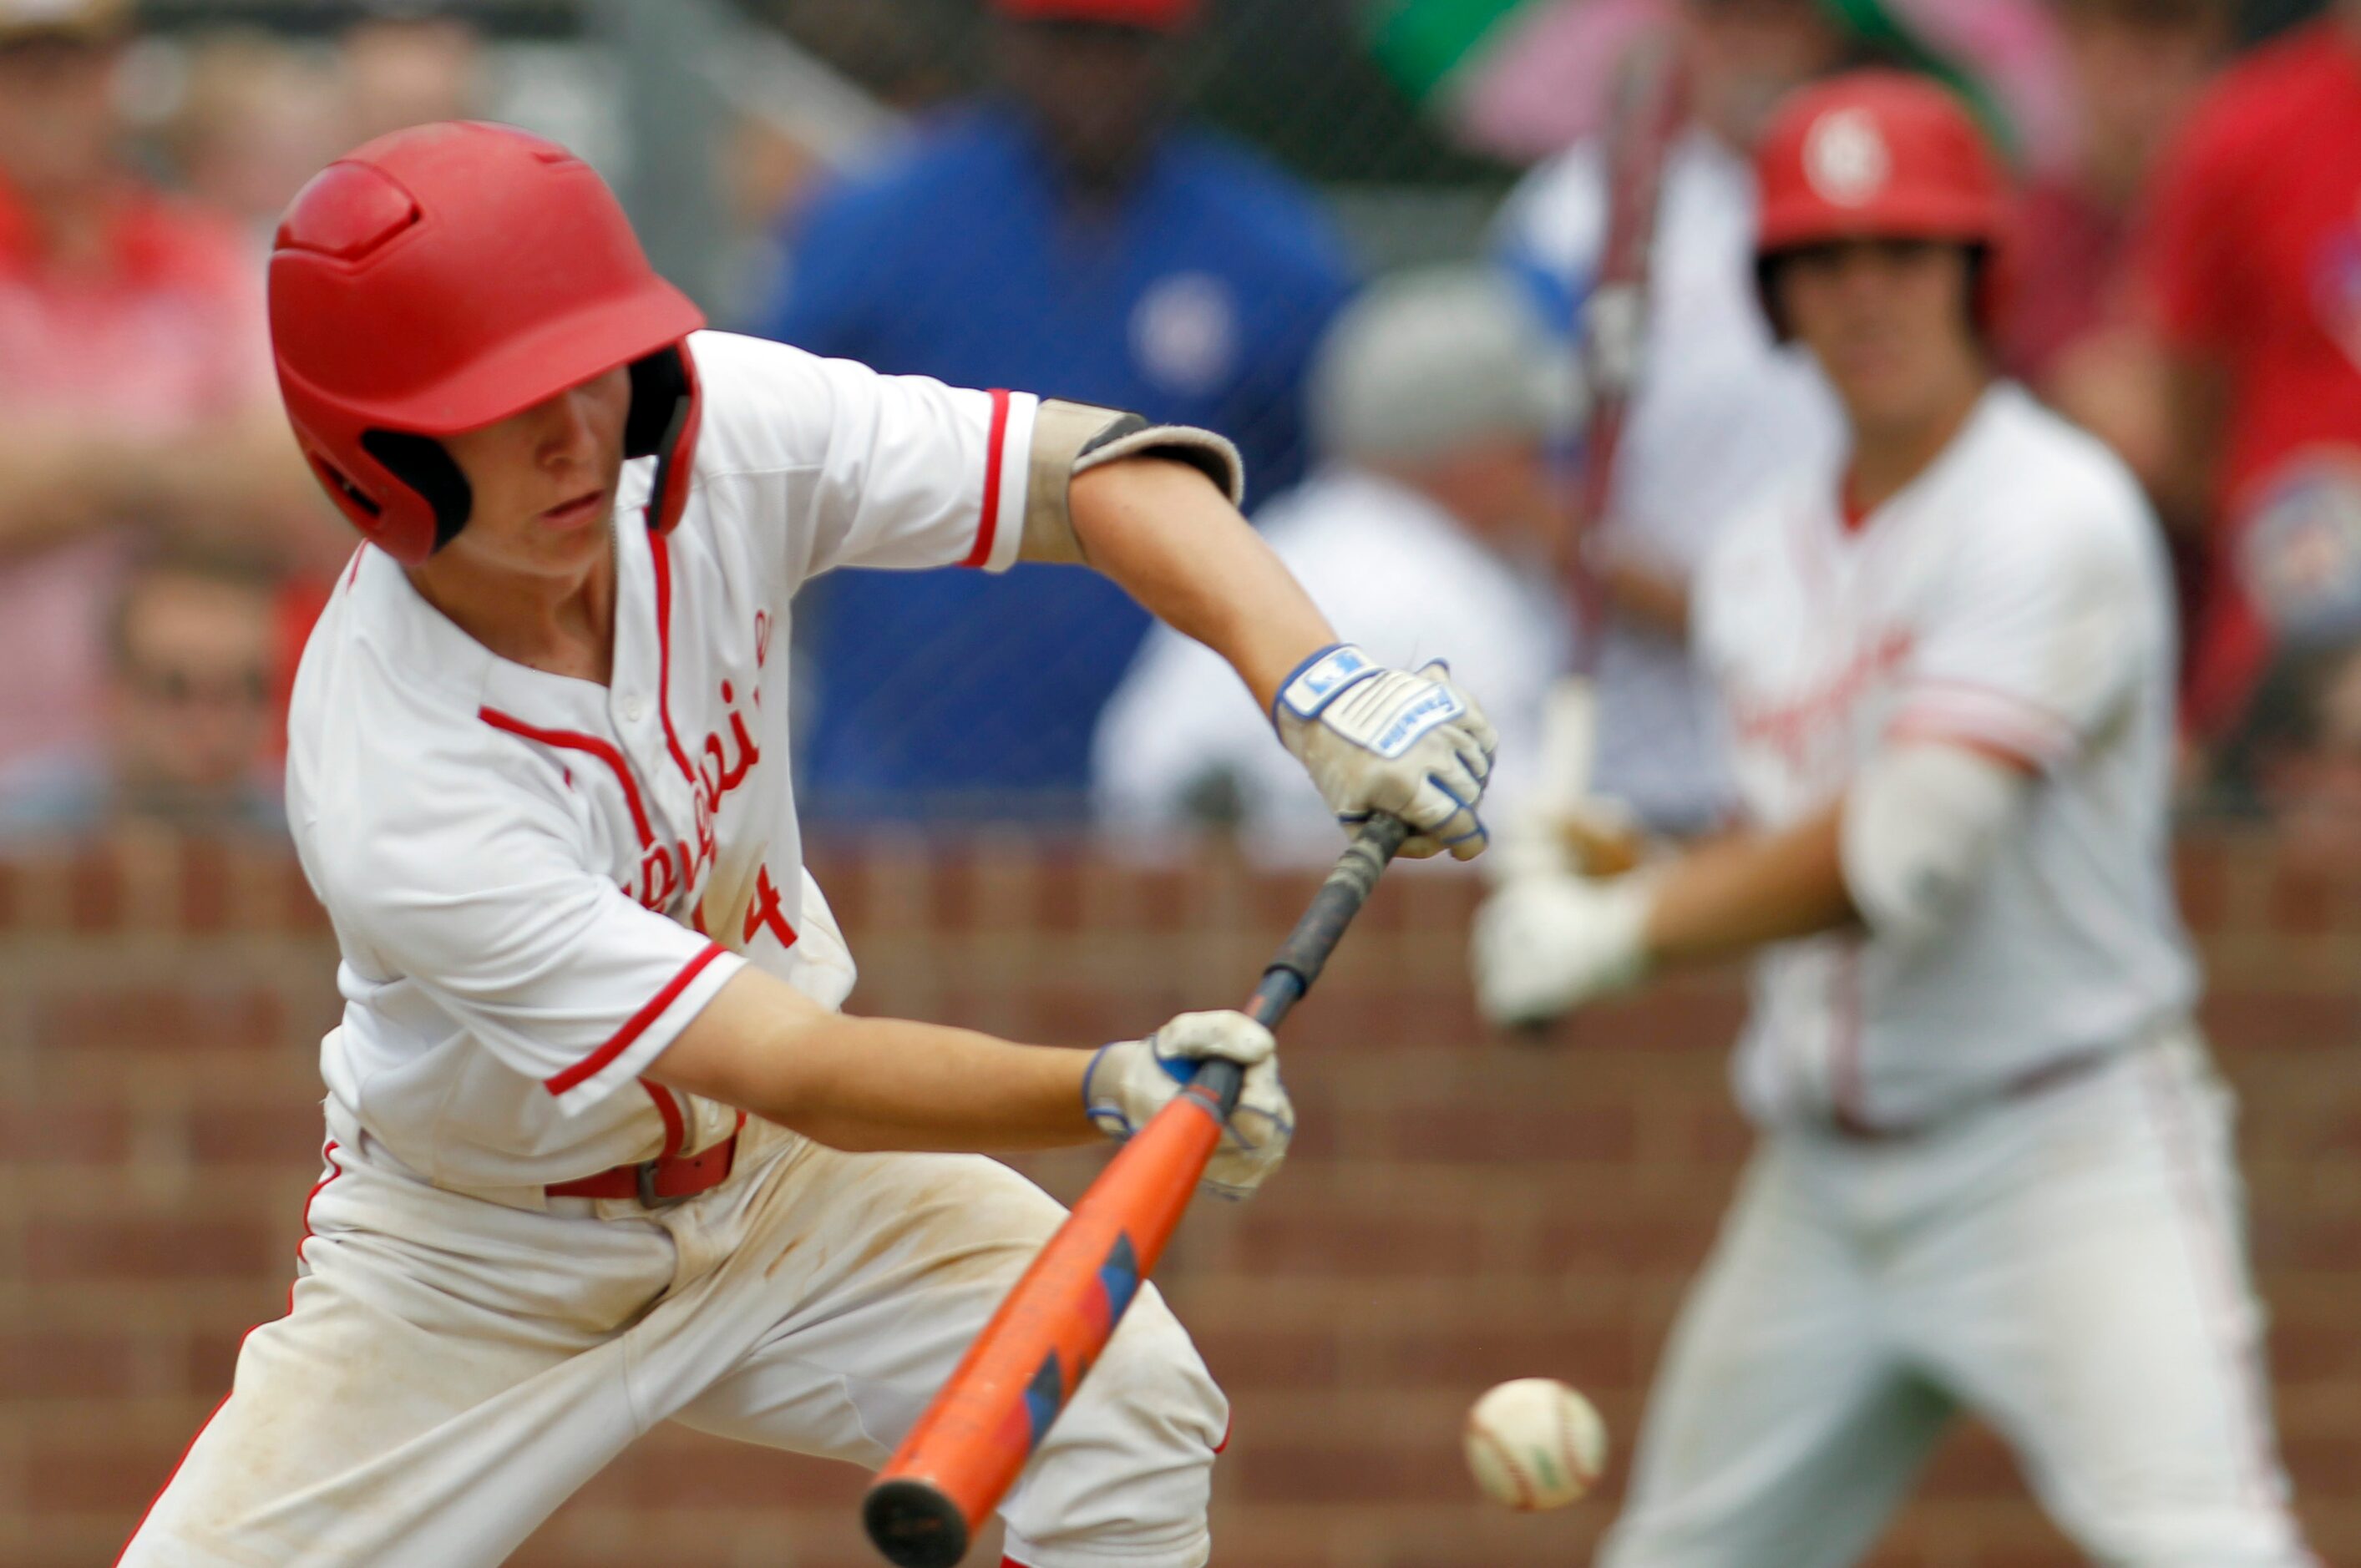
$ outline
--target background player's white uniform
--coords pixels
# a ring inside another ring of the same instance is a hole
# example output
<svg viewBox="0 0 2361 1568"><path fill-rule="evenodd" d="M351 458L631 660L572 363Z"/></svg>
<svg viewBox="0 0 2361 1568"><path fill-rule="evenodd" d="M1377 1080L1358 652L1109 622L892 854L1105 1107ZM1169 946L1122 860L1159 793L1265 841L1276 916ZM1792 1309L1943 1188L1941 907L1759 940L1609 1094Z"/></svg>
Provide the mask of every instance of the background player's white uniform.
<svg viewBox="0 0 2361 1568"><path fill-rule="evenodd" d="M1938 462L1855 530L1839 515L1839 474L1827 466L1731 528L1702 573L1695 609L1697 651L1725 719L1743 810L1766 830L1792 824L1833 800L1885 739L1943 738L2015 757L2040 774L2028 812L1943 930L1916 945L1844 932L1779 945L1762 954L1737 1071L1741 1100L1767 1135L1667 1352L1640 1447L1632 1497L1602 1560L1617 1568L1822 1568L1860 1557L1958 1405L1975 1408L2013 1442L2043 1503L2096 1561L2141 1568L2271 1568L2307 1562L2289 1520L2257 1358L2259 1318L2244 1262L2228 1102L2188 1020L2196 978L2171 903L2167 858L2173 645L2166 563L2136 484L2104 450L2007 385L1993 388Z"/></svg>
<svg viewBox="0 0 2361 1568"><path fill-rule="evenodd" d="M1832 398L1806 353L1775 345L1757 302L1752 259L1757 204L1754 176L1747 161L1704 131L1692 128L1674 147L1664 171L1641 381L1631 406L1603 538L1661 571L1686 579L1712 546L1719 526L1783 477L1811 467L1837 447L1842 425ZM1717 821L1728 801L1725 763L1704 720L1705 702L1686 651L1672 635L1610 620L1597 648L1599 711L1594 788L1629 803L1652 825L1691 831ZM1504 258L1556 294L1585 297L1595 280L1608 229L1608 184L1599 146L1592 140L1539 167L1516 188L1499 220Z"/></svg>
<svg viewBox="0 0 2361 1568"><path fill-rule="evenodd" d="M1021 537L1035 400L896 378L752 339L700 332L691 341L706 399L692 495L679 527L657 538L640 521L653 462L628 464L614 524L618 576L612 682L604 687L500 660L431 609L387 555L364 548L308 644L291 720L289 812L302 860L338 932L346 1015L323 1044L329 1139L288 1315L248 1335L231 1397L196 1442L127 1552L129 1564L492 1563L643 1430L668 1420L746 1441L875 1465L887 1457L1063 1212L1017 1175L984 1157L842 1154L638 1077L742 963L760 965L831 1007L851 988L852 961L803 861L787 761L791 598L801 582L838 566L1009 565ZM1206 1562L1209 1472L1227 1409L1170 1311L1148 1287L1005 1506L1011 1554L1038 1568L1192 1568ZM615 1166L722 1145L738 1135L730 1179L671 1208L544 1191Z"/></svg>

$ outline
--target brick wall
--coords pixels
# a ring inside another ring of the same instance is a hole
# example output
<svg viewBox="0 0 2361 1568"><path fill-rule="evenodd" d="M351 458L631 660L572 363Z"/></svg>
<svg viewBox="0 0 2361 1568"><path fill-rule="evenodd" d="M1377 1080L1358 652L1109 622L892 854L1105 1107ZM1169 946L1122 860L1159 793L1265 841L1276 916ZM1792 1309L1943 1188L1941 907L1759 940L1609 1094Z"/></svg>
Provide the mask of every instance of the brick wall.
<svg viewBox="0 0 2361 1568"><path fill-rule="evenodd" d="M1166 1284L1236 1403L1236 1439L1219 1473L1220 1562L1235 1568L1498 1568L1584 1562L1609 1506L1520 1519L1476 1504L1455 1452L1458 1418L1471 1395L1502 1376L1549 1372L1589 1389L1624 1446L1683 1279L1701 1255L1748 1140L1725 1102L1722 1054L1739 1009L1726 981L1699 981L1589 1016L1549 1050L1488 1041L1470 1020L1457 959L1468 884L1452 876L1400 875L1381 893L1287 1041L1304 1130L1284 1179L1257 1205L1193 1213L1165 1267ZM283 1310L302 1197L317 1172L315 1037L333 1015L332 943L291 862L271 852L133 840L0 866L0 1562L27 1567L104 1563L220 1394L244 1329ZM2312 882L2263 842L2212 838L2184 847L2184 893L2213 970L2209 1023L2246 1105L2246 1145L2283 1426L2306 1517L2328 1562L2361 1563L2361 894ZM1126 872L1015 844L943 856L882 845L819 865L866 964L860 1005L1075 1043L1140 1029L1175 1008L1238 997L1303 896L1301 879ZM666 1432L627 1455L551 1521L520 1560L539 1564L863 1565L851 1471ZM2007 1457L1987 1438L1963 1431L1875 1560L1886 1568L2029 1568L2074 1561L2026 1503ZM1097 1163L1079 1155L1038 1163L1042 1179L1070 1193Z"/></svg>

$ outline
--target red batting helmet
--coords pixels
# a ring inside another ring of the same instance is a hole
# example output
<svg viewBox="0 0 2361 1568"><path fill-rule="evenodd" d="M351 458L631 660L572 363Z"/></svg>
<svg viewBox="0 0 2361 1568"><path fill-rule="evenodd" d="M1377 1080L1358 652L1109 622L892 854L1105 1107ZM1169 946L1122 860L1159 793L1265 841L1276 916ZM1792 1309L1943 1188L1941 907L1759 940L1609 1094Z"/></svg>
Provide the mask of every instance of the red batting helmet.
<svg viewBox="0 0 2361 1568"><path fill-rule="evenodd" d="M451 121L398 131L368 143L315 175L295 197L277 232L269 269L269 308L277 370L288 413L306 457L335 501L368 539L406 565L424 560L465 526L472 501L466 477L436 437L488 425L619 366L630 366L632 396L625 433L626 455L660 458L649 523L668 529L684 505L698 415L697 378L686 335L705 323L697 306L653 272L619 203L598 175L563 147L507 126Z"/></svg>
<svg viewBox="0 0 2361 1568"><path fill-rule="evenodd" d="M1785 330L1769 283L1778 258L1799 248L1860 239L1953 240L1983 252L1975 309L1978 326L1988 333L1998 314L2010 202L2006 181L1974 119L1950 93L1927 79L1889 70L1851 72L1798 91L1780 107L1759 144L1755 161L1761 199L1756 254L1763 306L1783 337Z"/></svg>

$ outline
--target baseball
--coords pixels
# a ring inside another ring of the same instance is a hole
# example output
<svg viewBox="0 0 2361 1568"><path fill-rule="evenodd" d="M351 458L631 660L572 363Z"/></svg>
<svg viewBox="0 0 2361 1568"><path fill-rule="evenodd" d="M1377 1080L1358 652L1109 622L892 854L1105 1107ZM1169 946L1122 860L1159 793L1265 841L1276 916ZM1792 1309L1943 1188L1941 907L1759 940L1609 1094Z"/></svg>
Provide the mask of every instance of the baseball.
<svg viewBox="0 0 2361 1568"><path fill-rule="evenodd" d="M1580 1499L1599 1478L1607 1458L1608 1438L1602 1420L1587 1398L1565 1383L1542 1376L1505 1381L1486 1393L1471 1407L1464 1430L1464 1447L1469 1467L1484 1495L1506 1507L1527 1511L1557 1508Z"/></svg>

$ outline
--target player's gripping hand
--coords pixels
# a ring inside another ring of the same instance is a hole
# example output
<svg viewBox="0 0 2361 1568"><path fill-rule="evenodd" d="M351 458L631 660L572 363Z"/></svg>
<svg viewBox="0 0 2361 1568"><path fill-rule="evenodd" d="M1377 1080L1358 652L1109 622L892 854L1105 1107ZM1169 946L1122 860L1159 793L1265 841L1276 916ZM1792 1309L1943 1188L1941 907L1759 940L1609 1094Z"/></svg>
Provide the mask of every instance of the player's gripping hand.
<svg viewBox="0 0 2361 1568"><path fill-rule="evenodd" d="M1098 1051L1085 1075L1082 1095L1091 1119L1111 1137L1125 1142L1191 1080L1202 1060L1225 1058L1244 1067L1243 1086L1222 1143L1207 1167L1202 1186L1225 1199L1240 1200L1251 1195L1283 1160L1294 1126L1292 1107L1279 1077L1275 1041L1269 1030L1243 1014L1228 1011L1181 1014L1147 1038L1110 1044Z"/></svg>
<svg viewBox="0 0 2361 1568"><path fill-rule="evenodd" d="M1340 822L1356 826L1379 811L1400 817L1413 831L1400 854L1424 858L1446 850L1463 861L1482 853L1488 838L1477 808L1490 773L1498 736L1475 702L1449 678L1448 665L1435 660L1415 673L1386 669L1352 644L1339 644L1314 655L1280 687L1272 712L1282 743L1303 765Z"/></svg>
<svg viewBox="0 0 2361 1568"><path fill-rule="evenodd" d="M1543 875L1517 879L1488 898L1476 916L1470 958L1479 1009L1490 1022L1506 1026L1542 1024L1589 1001L1638 983L1648 967L1644 934L1654 890L1653 878L1643 873L1605 880L1569 875Z"/></svg>

